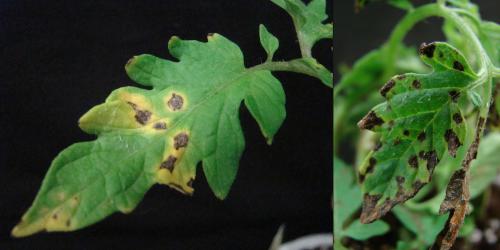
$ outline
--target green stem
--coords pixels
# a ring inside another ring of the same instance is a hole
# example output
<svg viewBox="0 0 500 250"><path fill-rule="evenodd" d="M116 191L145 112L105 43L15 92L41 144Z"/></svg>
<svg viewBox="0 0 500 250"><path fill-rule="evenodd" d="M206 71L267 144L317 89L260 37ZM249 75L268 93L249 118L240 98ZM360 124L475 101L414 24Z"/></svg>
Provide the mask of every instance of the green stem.
<svg viewBox="0 0 500 250"><path fill-rule="evenodd" d="M280 71L300 73L311 76L320 80L325 80L321 75L318 70L316 70L302 60L303 59L297 59L289 61L277 61L265 62L261 64L248 68L249 71L258 70Z"/></svg>

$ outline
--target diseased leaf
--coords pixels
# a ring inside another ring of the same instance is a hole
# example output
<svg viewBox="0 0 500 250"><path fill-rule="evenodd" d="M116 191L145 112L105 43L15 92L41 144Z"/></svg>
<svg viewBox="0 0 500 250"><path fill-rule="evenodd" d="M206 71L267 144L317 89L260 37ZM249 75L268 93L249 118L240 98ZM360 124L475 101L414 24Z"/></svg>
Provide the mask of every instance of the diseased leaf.
<svg viewBox="0 0 500 250"><path fill-rule="evenodd" d="M287 11L293 20L303 55L310 57L310 51L316 42L322 39L328 38L333 39L333 24L322 24L328 17L325 12L326 8L326 0L313 0L307 5L300 0L270 0L274 3Z"/></svg>
<svg viewBox="0 0 500 250"><path fill-rule="evenodd" d="M272 34L271 34L263 24L260 24L259 29L259 33L260 41L262 46L265 50L267 52L268 56L267 60L270 61L272 60L274 54L278 48L279 46L279 40Z"/></svg>
<svg viewBox="0 0 500 250"><path fill-rule="evenodd" d="M381 147L371 152L359 168L359 175L363 185L364 200L361 218L362 223L369 223L379 218L385 214L395 205L409 199L415 195L422 186L429 182L434 169L446 152L454 158L458 149L464 142L466 127L462 113L457 102L468 85L474 81L477 77L465 59L456 49L445 43L437 42L429 44L423 44L419 51L424 62L433 67L434 71L427 74L421 74L409 73L396 76L387 82L380 90L381 95L386 98L386 102L380 104L373 108L358 124L359 128L371 130L380 134L381 138Z"/></svg>
<svg viewBox="0 0 500 250"><path fill-rule="evenodd" d="M201 161L209 184L216 196L221 199L226 197L235 178L240 157L244 147L244 139L238 116L240 106L243 101L257 121L269 143L285 117L285 96L280 82L265 70L248 70L244 67L243 56L238 46L219 34L209 35L207 42L189 41L173 37L167 44L170 52L179 62L166 60L150 55L141 55L132 58L125 67L130 78L145 86L152 86L151 90L132 87L125 87L113 91L103 104L97 105L81 117L79 125L83 130L98 136L94 141L77 143L62 151L53 162L32 205L12 232L15 237L26 236L43 230L52 231L72 231L92 224L117 211L127 213L133 210L149 188L156 183L167 185L185 194L192 194L197 164Z"/></svg>

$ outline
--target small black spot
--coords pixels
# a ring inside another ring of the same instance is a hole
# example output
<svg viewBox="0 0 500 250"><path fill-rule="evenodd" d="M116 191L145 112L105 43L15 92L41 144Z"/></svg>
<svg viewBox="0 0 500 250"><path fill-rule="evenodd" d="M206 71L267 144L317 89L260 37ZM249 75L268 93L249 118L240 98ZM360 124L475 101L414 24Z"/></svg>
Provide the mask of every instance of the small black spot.
<svg viewBox="0 0 500 250"><path fill-rule="evenodd" d="M167 103L167 105L171 108L169 109L175 110L173 111L179 110L182 108L184 101L182 97L183 96L178 95L174 93L173 92L172 96Z"/></svg>
<svg viewBox="0 0 500 250"><path fill-rule="evenodd" d="M439 57L442 58L443 58L444 54L443 55L442 51L439 51Z"/></svg>
<svg viewBox="0 0 500 250"><path fill-rule="evenodd" d="M193 186L194 179L192 178L191 177L187 184L187 186L188 186L192 188Z"/></svg>
<svg viewBox="0 0 500 250"><path fill-rule="evenodd" d="M376 126L383 124L385 122L380 118L378 117L374 111L370 111L364 118L357 123L358 127L362 129L367 129L369 130L375 127Z"/></svg>
<svg viewBox="0 0 500 250"><path fill-rule="evenodd" d="M415 89L419 89L421 88L421 84L420 81L415 79L414 81L413 79L412 85Z"/></svg>
<svg viewBox="0 0 500 250"><path fill-rule="evenodd" d="M460 113L455 113L453 116L453 121L454 119L455 123L459 124L462 123L463 119Z"/></svg>
<svg viewBox="0 0 500 250"><path fill-rule="evenodd" d="M461 144L461 141L460 143L459 139L455 133L452 129L447 129L444 136L446 141L448 144L448 149L449 153L452 157L456 157L456 153L459 146L460 148Z"/></svg>
<svg viewBox="0 0 500 250"><path fill-rule="evenodd" d="M398 186L400 186L405 182L405 178L402 176L396 176L396 180L398 184Z"/></svg>
<svg viewBox="0 0 500 250"><path fill-rule="evenodd" d="M395 78L398 80L402 80L406 78L406 76L404 75L399 75Z"/></svg>
<svg viewBox="0 0 500 250"><path fill-rule="evenodd" d="M424 43L420 44L419 53L422 55L428 56L426 57L432 58L435 50L435 44L433 43L428 44Z"/></svg>
<svg viewBox="0 0 500 250"><path fill-rule="evenodd" d="M437 154L435 150L431 150L433 151L430 151L425 154L425 158L427 161L427 169L432 173L434 169L439 162L439 160L437 156Z"/></svg>
<svg viewBox="0 0 500 250"><path fill-rule="evenodd" d="M180 133L174 137L174 147L177 151L179 148L186 147L188 145L188 141L189 139L187 134L185 133Z"/></svg>
<svg viewBox="0 0 500 250"><path fill-rule="evenodd" d="M168 170L172 173L174 169L175 165L175 163L177 160L177 158L171 155L167 158L167 160L161 163L160 168L161 169L163 168Z"/></svg>
<svg viewBox="0 0 500 250"><path fill-rule="evenodd" d="M410 167L414 168L418 168L418 159L416 155L414 155L410 157L408 161L408 162L410 166Z"/></svg>
<svg viewBox="0 0 500 250"><path fill-rule="evenodd" d="M409 130L404 130L403 133L405 136L409 136L410 134Z"/></svg>
<svg viewBox="0 0 500 250"><path fill-rule="evenodd" d="M419 154L418 154L421 159L426 159L426 153L424 151L420 151Z"/></svg>
<svg viewBox="0 0 500 250"><path fill-rule="evenodd" d="M422 142L423 141L426 139L426 133L425 132L421 132L417 137L418 140Z"/></svg>
<svg viewBox="0 0 500 250"><path fill-rule="evenodd" d="M387 93L395 86L395 81L392 79L388 81L380 90L380 94L384 97L386 97Z"/></svg>
<svg viewBox="0 0 500 250"><path fill-rule="evenodd" d="M393 143L394 147L395 146L400 144L400 138L396 138Z"/></svg>
<svg viewBox="0 0 500 250"><path fill-rule="evenodd" d="M413 188L417 190L419 190L424 184L420 181L418 180L413 183Z"/></svg>
<svg viewBox="0 0 500 250"><path fill-rule="evenodd" d="M365 179L365 175L364 175L360 173L358 176L359 182L362 183L363 183Z"/></svg>
<svg viewBox="0 0 500 250"><path fill-rule="evenodd" d="M460 97L460 93L454 90L453 90L449 92L450 98L451 96L452 101L456 103L457 102L459 97Z"/></svg>
<svg viewBox="0 0 500 250"><path fill-rule="evenodd" d="M453 68L459 71L464 71L464 67L460 62L456 61L455 61L453 63Z"/></svg>
<svg viewBox="0 0 500 250"><path fill-rule="evenodd" d="M374 149L372 150L377 151L382 147L382 144L381 143L377 143L374 148Z"/></svg>
<svg viewBox="0 0 500 250"><path fill-rule="evenodd" d="M164 122L158 122L154 124L154 128L158 130L162 130L167 129L166 123Z"/></svg>

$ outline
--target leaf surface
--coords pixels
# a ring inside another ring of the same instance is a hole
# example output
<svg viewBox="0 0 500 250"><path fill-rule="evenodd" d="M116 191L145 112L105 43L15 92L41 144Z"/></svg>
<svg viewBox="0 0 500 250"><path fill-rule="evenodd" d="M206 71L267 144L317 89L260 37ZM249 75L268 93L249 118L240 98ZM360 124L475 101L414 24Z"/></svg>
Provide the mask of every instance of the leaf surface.
<svg viewBox="0 0 500 250"><path fill-rule="evenodd" d="M454 157L465 140L466 126L458 102L463 93L467 88L477 77L461 53L448 44L440 42L428 44L423 44L419 50L422 60L434 69L429 74L419 74L411 73L395 76L382 87L380 93L387 101L374 107L358 124L359 128L371 130L380 134L380 146L369 154L359 168L359 175L364 196L361 218L362 223L369 223L379 218L385 214L395 205L411 198L419 191L421 187L430 181L434 169L446 153Z"/></svg>
<svg viewBox="0 0 500 250"><path fill-rule="evenodd" d="M133 57L124 68L132 80L145 86L152 86L151 90L133 87L125 87L113 91L103 104L97 105L80 118L79 124L83 131L97 135L97 140L74 144L61 152L53 162L32 205L12 232L13 236L26 236L42 230L53 231L71 231L90 225L117 211L128 213L135 208L149 188L156 183L164 184L185 194L192 195L197 163L202 162L205 175L214 194L221 199L226 197L237 173L239 160L245 144L239 117L239 108L243 101L257 121L265 137L270 142L285 118L285 96L280 82L265 70L250 70L245 68L242 54L239 47L221 35L215 34L209 36L207 42L182 40L174 36L168 43L169 52L179 61L170 61L147 54Z"/></svg>

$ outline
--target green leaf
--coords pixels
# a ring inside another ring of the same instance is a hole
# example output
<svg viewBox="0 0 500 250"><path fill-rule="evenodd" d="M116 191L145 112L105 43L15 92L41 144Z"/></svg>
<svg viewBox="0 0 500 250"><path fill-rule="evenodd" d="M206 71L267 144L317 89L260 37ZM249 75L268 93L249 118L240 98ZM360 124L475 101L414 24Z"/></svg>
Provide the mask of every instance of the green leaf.
<svg viewBox="0 0 500 250"><path fill-rule="evenodd" d="M482 138L478 151L477 159L471 163L469 186L470 188L470 195L472 199L480 195L487 187L491 185L500 170L500 132L491 132Z"/></svg>
<svg viewBox="0 0 500 250"><path fill-rule="evenodd" d="M411 211L403 206L395 206L392 211L395 215L404 226L416 235L417 240L419 241L421 246L430 246L434 241L436 237L445 224L447 220L447 216L438 216L433 214L429 214L422 212L419 213Z"/></svg>
<svg viewBox="0 0 500 250"><path fill-rule="evenodd" d="M141 55L132 58L125 67L130 78L145 86L152 86L151 90L132 87L125 87L113 91L103 104L97 105L80 118L80 128L99 137L94 141L77 143L62 151L53 162L32 205L12 232L15 237L26 236L43 230L52 231L70 231L82 228L101 220L115 211L127 213L134 209L151 186L157 183L167 185L185 194L192 194L197 164L201 161L209 184L216 196L222 199L226 197L237 173L239 160L244 147L244 139L238 116L240 105L243 100L257 121L265 137L270 141L280 126L285 116L285 97L280 82L265 70L249 70L244 67L243 56L238 46L219 34L209 35L207 42L189 41L173 37L168 44L170 54L179 61L169 61L150 55Z"/></svg>
<svg viewBox="0 0 500 250"><path fill-rule="evenodd" d="M262 46L265 50L267 52L268 56L267 60L270 61L272 60L274 54L278 48L279 46L279 40L272 34L271 34L263 24L259 24L259 30L260 42Z"/></svg>
<svg viewBox="0 0 500 250"><path fill-rule="evenodd" d="M355 181L353 168L348 166L338 158L334 157L334 202L333 206L334 218L334 239L339 242L344 235L359 240L365 240L372 237L384 234L389 230L389 226L385 222L381 221L368 225L361 224L358 219L347 225L346 224L350 222L349 220L360 207L362 201L361 192Z"/></svg>
<svg viewBox="0 0 500 250"><path fill-rule="evenodd" d="M358 124L359 128L371 130L380 134L381 138L381 147L369 154L359 168L360 176L364 198L363 210L361 216L361 221L368 224L384 215L395 205L411 198L419 191L421 187L430 181L434 169L446 153L453 157L464 142L466 131L466 127L462 113L457 101L466 89L477 77L461 53L447 43L438 42L429 44L423 44L420 49L421 59L427 64L433 67L434 71L427 74L419 74L411 73L395 76L382 87L380 91L381 95L385 97L386 101L374 107Z"/></svg>
<svg viewBox="0 0 500 250"><path fill-rule="evenodd" d="M357 240L363 241L368 239L372 237L382 235L389 231L389 225L386 223L382 221L375 221L374 223L368 224L362 224L359 220L355 220L345 231L344 233L345 235Z"/></svg>
<svg viewBox="0 0 500 250"><path fill-rule="evenodd" d="M301 59L296 59L289 61L289 63L291 67L301 71L308 75L315 77L321 80L323 84L324 84L329 87L333 87L333 76L331 72L313 58L299 58Z"/></svg>
<svg viewBox="0 0 500 250"><path fill-rule="evenodd" d="M333 24L322 24L328 17L325 11L326 9L326 0L313 0L307 5L300 0L270 0L288 12L294 23L300 45L304 56L310 57L310 52L315 43L320 40L325 38L332 39L333 37Z"/></svg>

